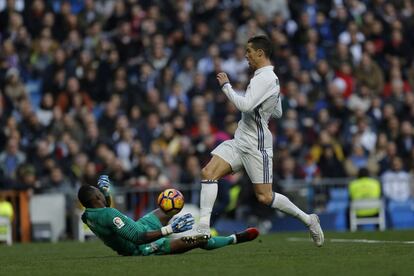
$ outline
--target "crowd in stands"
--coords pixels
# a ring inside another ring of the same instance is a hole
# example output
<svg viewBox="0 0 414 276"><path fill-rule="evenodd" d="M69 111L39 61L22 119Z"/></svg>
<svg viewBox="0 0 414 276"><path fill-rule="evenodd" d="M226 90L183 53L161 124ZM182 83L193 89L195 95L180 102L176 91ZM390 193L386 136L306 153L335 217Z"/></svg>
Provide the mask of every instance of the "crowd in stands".
<svg viewBox="0 0 414 276"><path fill-rule="evenodd" d="M274 43L273 61L283 96L283 118L269 122L274 136L274 168L275 182L288 179L302 179L356 177L360 168L367 168L371 176L383 177L385 192L401 201L412 195L410 174L414 172L414 3L409 0L335 0L327 1L305 0L90 0L81 1L33 0L2 0L0 16L0 187L14 189L29 188L36 192L52 189L70 190L82 184L94 184L99 173L107 173L118 187L169 187L179 183L190 185L199 183L200 168L208 161L212 149L219 143L233 136L240 114L220 90L216 78L217 72L227 72L235 89L243 92L251 75L244 57L244 48L248 37L265 33ZM243 181L240 173L225 179L229 184ZM408 186L400 189L401 182Z"/></svg>

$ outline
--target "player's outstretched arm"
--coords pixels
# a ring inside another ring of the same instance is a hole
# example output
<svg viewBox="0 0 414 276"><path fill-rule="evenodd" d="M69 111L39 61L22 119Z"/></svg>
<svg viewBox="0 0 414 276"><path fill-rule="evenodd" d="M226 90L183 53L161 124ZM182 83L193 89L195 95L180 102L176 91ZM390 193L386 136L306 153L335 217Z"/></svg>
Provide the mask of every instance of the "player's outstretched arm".
<svg viewBox="0 0 414 276"><path fill-rule="evenodd" d="M161 228L163 235L168 235L174 233L178 233L187 231L192 229L192 227L194 223L194 217L189 213L188 213L184 215L176 218L172 221L172 223L168 225Z"/></svg>
<svg viewBox="0 0 414 276"><path fill-rule="evenodd" d="M183 232L189 230L191 230L194 223L194 219L191 214L187 214L176 218L172 223L165 226L158 230L145 232L138 228L135 222L128 218L124 216L118 211L115 209L113 209L115 213L112 217L112 226L114 230L117 234L123 238L128 240L136 244L143 244L152 242L170 234Z"/></svg>
<svg viewBox="0 0 414 276"><path fill-rule="evenodd" d="M173 233L178 233L186 231L191 230L194 223L194 219L192 215L188 213L173 220L173 222L161 228L160 230L152 231L147 232L142 235L140 240L137 244L143 244L151 242L163 237L169 235Z"/></svg>

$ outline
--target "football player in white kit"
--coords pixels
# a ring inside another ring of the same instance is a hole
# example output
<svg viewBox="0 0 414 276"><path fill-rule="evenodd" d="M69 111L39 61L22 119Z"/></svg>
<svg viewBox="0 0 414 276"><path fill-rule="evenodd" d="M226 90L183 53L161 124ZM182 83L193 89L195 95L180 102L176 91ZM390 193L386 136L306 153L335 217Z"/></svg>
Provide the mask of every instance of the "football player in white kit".
<svg viewBox="0 0 414 276"><path fill-rule="evenodd" d="M233 90L226 73L222 72L217 75L217 79L223 91L229 99L242 113L242 117L239 123L233 139L222 143L212 151L212 158L202 170L202 174L200 202L200 220L196 230L201 233L210 235L210 219L213 206L216 199L218 187L218 180L226 175L244 168L253 184L255 193L258 201L295 217L302 221L309 229L312 239L317 246L322 246L324 242L324 235L320 225L318 216L314 214L306 214L290 201L287 197L272 190L272 173L273 139L272 134L268 128L268 122L271 117L281 118L282 112L279 81L273 70L270 59L272 51L272 44L266 36L256 36L249 39L246 48L246 56L250 69L254 70L254 75L244 93L238 93Z"/></svg>

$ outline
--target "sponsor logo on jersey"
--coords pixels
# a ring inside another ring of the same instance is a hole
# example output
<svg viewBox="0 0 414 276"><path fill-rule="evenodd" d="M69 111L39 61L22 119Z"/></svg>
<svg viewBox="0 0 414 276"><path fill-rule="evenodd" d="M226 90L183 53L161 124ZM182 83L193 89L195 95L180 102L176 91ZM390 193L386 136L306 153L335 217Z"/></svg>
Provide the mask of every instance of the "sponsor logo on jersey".
<svg viewBox="0 0 414 276"><path fill-rule="evenodd" d="M125 224L120 217L115 217L113 220L114 225L119 229L121 229Z"/></svg>

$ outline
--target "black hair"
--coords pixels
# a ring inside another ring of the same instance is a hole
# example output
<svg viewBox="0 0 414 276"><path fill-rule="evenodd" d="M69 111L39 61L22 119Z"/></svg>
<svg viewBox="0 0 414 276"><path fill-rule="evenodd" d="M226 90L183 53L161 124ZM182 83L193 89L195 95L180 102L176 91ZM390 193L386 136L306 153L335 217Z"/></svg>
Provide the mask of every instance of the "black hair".
<svg viewBox="0 0 414 276"><path fill-rule="evenodd" d="M361 168L360 168L358 172L358 176L359 178L364 177L369 177L369 170L367 168L363 167Z"/></svg>
<svg viewBox="0 0 414 276"><path fill-rule="evenodd" d="M78 198L82 205L87 208L91 207L90 205L92 197L93 197L95 193L95 188L94 190L93 186L87 185L82 185L78 192Z"/></svg>
<svg viewBox="0 0 414 276"><path fill-rule="evenodd" d="M260 35L252 37L247 41L252 44L252 48L256 50L260 49L263 50L264 53L267 58L270 58L272 54L273 51L272 44L268 37L264 35Z"/></svg>

